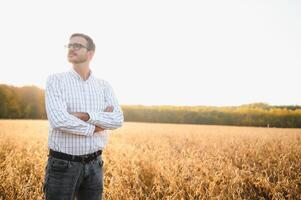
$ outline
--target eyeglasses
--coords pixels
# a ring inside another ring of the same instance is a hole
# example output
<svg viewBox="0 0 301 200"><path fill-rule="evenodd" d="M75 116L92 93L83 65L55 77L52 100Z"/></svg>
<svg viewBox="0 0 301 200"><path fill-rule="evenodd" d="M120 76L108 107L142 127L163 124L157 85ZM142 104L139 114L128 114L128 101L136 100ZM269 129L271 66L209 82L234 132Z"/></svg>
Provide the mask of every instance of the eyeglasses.
<svg viewBox="0 0 301 200"><path fill-rule="evenodd" d="M66 48L70 49L71 47L76 50L78 50L82 48L87 48L85 49L89 50L89 48L79 43L71 43L67 45L65 45L65 49Z"/></svg>

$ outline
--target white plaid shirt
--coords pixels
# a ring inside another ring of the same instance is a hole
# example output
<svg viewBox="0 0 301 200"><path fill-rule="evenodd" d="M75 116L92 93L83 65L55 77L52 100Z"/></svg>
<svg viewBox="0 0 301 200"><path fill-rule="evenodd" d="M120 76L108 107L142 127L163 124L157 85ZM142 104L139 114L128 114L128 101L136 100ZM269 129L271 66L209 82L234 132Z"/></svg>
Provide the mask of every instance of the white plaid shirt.
<svg viewBox="0 0 301 200"><path fill-rule="evenodd" d="M115 129L121 127L124 119L122 111L112 88L108 82L104 80L95 78L90 69L90 76L85 82L76 71L72 67L71 71L50 75L47 80L45 92L45 100L47 116L50 124L49 128L48 143L48 147L53 150L73 155L82 155L91 153L103 149L107 143L108 139L108 130ZM85 122L70 114L72 112L85 112L89 114L90 118L87 122ZM106 130L94 134L95 126L99 126ZM104 112L104 109L108 106L113 106L114 108L113 112Z"/></svg>

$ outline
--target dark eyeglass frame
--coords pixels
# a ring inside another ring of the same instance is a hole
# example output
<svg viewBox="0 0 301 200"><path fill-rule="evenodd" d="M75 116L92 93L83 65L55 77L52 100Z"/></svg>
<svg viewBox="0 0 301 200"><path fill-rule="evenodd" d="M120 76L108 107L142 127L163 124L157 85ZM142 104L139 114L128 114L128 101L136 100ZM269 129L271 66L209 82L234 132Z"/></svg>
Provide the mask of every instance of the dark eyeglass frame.
<svg viewBox="0 0 301 200"><path fill-rule="evenodd" d="M91 50L89 48L79 43L70 43L66 45L65 44L65 48L66 48L70 49L71 47L76 50L78 50L82 48L86 48L87 50Z"/></svg>

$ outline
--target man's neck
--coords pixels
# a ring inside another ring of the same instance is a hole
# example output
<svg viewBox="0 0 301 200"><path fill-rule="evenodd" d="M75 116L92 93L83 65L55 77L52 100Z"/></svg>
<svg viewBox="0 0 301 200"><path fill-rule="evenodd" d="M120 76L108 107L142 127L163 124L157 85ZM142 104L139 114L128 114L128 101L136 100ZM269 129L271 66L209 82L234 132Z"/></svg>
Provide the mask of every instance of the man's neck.
<svg viewBox="0 0 301 200"><path fill-rule="evenodd" d="M86 65L78 64L74 64L73 67L74 70L80 75L83 80L87 80L89 78L90 72L89 65L85 64Z"/></svg>

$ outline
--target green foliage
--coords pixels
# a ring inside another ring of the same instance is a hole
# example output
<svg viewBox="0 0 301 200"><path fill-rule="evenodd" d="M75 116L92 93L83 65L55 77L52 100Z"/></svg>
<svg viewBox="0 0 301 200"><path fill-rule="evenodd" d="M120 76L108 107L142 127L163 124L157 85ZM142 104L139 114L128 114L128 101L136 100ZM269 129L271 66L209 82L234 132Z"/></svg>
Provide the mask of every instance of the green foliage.
<svg viewBox="0 0 301 200"><path fill-rule="evenodd" d="M301 128L301 108L298 106L288 106L288 109L284 106L272 106L262 103L254 103L256 104L251 104L234 107L219 107L197 106L193 107L189 106L185 107L167 106L124 106L122 107L125 114L126 121L172 123L195 124L222 125L247 126L272 127L293 128Z"/></svg>
<svg viewBox="0 0 301 200"><path fill-rule="evenodd" d="M45 119L46 115L44 105L44 91L34 86L17 87L4 85L5 84L0 84L0 118L19 119Z"/></svg>
<svg viewBox="0 0 301 200"><path fill-rule="evenodd" d="M296 128L301 128L301 107L296 105L282 106L274 106L264 103L254 103L239 106L225 107L203 106L158 106L126 105L122 106L126 121L145 122L170 123L195 124L222 125L249 126ZM18 87L3 85L0 84L0 118L31 119L46 119L44 94L44 90L38 88L34 86Z"/></svg>

